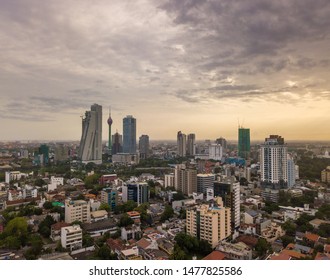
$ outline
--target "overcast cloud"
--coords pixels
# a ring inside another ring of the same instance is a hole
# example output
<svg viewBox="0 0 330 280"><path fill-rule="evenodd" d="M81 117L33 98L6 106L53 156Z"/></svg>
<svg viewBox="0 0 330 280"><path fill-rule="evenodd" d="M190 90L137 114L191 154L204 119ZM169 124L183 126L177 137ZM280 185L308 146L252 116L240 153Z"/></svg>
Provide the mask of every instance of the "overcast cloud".
<svg viewBox="0 0 330 280"><path fill-rule="evenodd" d="M110 1L105 0L55 1L31 0L0 0L0 109L1 139L79 139L81 132L80 116L94 103L103 104L104 118L104 139L107 134L105 127L109 105L112 109L113 128L122 131L122 118L130 113L138 120L138 135L149 134L151 139L174 139L178 130L196 133L198 139L214 139L221 136L231 139L237 138L237 119L245 119L245 127L250 127L252 138L261 139L271 133L280 134L287 139L329 139L330 133L323 125L329 123L330 91L329 77L330 57L330 2L326 0L297 0L293 1L235 0L184 0L170 1L134 0Z"/></svg>

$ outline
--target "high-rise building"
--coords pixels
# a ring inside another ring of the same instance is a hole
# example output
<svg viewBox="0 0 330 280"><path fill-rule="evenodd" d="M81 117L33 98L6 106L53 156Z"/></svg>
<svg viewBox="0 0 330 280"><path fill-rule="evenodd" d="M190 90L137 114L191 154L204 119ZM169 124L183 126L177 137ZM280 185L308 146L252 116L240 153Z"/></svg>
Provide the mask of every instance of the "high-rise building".
<svg viewBox="0 0 330 280"><path fill-rule="evenodd" d="M217 197L221 197L225 206L230 208L231 210L231 222L232 230L233 232L239 228L240 224L240 183L235 181L235 177L231 177L229 178L225 178L220 181L215 181L214 184L214 196Z"/></svg>
<svg viewBox="0 0 330 280"><path fill-rule="evenodd" d="M41 144L38 150L38 153L42 160L40 160L41 164L43 165L47 165L49 162L49 148L46 144L42 144L42 146Z"/></svg>
<svg viewBox="0 0 330 280"><path fill-rule="evenodd" d="M101 202L106 204L110 206L110 211L114 211L114 209L118 204L118 191L114 188L103 188L101 192Z"/></svg>
<svg viewBox="0 0 330 280"><path fill-rule="evenodd" d="M216 144L217 144L221 145L224 151L226 151L227 147L227 142L225 138L221 137L217 139L216 140Z"/></svg>
<svg viewBox="0 0 330 280"><path fill-rule="evenodd" d="M113 135L112 136L112 155L119 154L117 153L122 153L123 149L122 146L123 144L122 135L117 132Z"/></svg>
<svg viewBox="0 0 330 280"><path fill-rule="evenodd" d="M84 164L85 163L93 162L97 164L102 164L102 106L97 104L93 104L90 111L85 111L85 116L82 120L82 134L80 144L79 153L78 155Z"/></svg>
<svg viewBox="0 0 330 280"><path fill-rule="evenodd" d="M59 162L60 161L64 161L68 159L69 159L69 147L64 144L56 144L55 151L55 161Z"/></svg>
<svg viewBox="0 0 330 280"><path fill-rule="evenodd" d="M139 139L139 149L140 159L145 159L149 157L149 136L147 135L141 135Z"/></svg>
<svg viewBox="0 0 330 280"><path fill-rule="evenodd" d="M288 180L288 158L287 147L282 137L277 135L270 135L270 137L265 139L265 143L261 145L260 150L260 158L261 180L263 185L265 186L280 187L287 186Z"/></svg>
<svg viewBox="0 0 330 280"><path fill-rule="evenodd" d="M223 153L222 146L219 144L210 144L208 148L209 150L209 159L220 161L222 159Z"/></svg>
<svg viewBox="0 0 330 280"><path fill-rule="evenodd" d="M148 184L143 182L140 182L136 183L128 183L122 187L122 198L123 202L127 202L129 200L136 202L140 205L140 204L149 202L150 192Z"/></svg>
<svg viewBox="0 0 330 280"><path fill-rule="evenodd" d="M186 154L189 156L194 156L195 154L195 134L188 134L187 141L187 149Z"/></svg>
<svg viewBox="0 0 330 280"><path fill-rule="evenodd" d="M123 120L123 152L126 153L135 154L136 152L136 119L131 115L127 115Z"/></svg>
<svg viewBox="0 0 330 280"><path fill-rule="evenodd" d="M239 127L238 132L238 156L243 158L247 159L249 158L250 150L250 129Z"/></svg>
<svg viewBox="0 0 330 280"><path fill-rule="evenodd" d="M288 165L288 175L287 177L288 181L287 186L289 187L293 187L295 183L296 177L296 166L293 158L288 153L287 167Z"/></svg>
<svg viewBox="0 0 330 280"><path fill-rule="evenodd" d="M230 209L222 205L221 197L216 199L217 204L211 206L207 204L200 205L186 211L186 225L187 233L201 240L206 240L214 249L219 243L219 242L230 236L231 232L230 222L231 220L231 216Z"/></svg>
<svg viewBox="0 0 330 280"><path fill-rule="evenodd" d="M90 223L91 221L90 208L90 203L89 201L87 202L83 200L75 200L77 201L70 200L66 200L65 203L65 222L68 223L72 223L76 221L78 221L84 223Z"/></svg>
<svg viewBox="0 0 330 280"><path fill-rule="evenodd" d="M109 116L107 121L108 125L108 154L110 154L111 156L112 150L112 140L111 127L113 123L113 121L111 117L111 112L109 109Z"/></svg>
<svg viewBox="0 0 330 280"><path fill-rule="evenodd" d="M174 173L170 173L172 174L165 174L164 179L164 186L165 188L170 187L175 187L175 177Z"/></svg>
<svg viewBox="0 0 330 280"><path fill-rule="evenodd" d="M177 134L177 153L179 157L185 157L186 155L186 135L179 131Z"/></svg>
<svg viewBox="0 0 330 280"><path fill-rule="evenodd" d="M197 192L197 170L192 168L188 168L183 164L179 164L175 166L174 181L175 185L175 189L182 192L185 195L189 196Z"/></svg>
<svg viewBox="0 0 330 280"><path fill-rule="evenodd" d="M197 192L199 193L203 193L205 196L207 192L207 188L213 188L214 178L215 180L215 175L213 174L197 174Z"/></svg>

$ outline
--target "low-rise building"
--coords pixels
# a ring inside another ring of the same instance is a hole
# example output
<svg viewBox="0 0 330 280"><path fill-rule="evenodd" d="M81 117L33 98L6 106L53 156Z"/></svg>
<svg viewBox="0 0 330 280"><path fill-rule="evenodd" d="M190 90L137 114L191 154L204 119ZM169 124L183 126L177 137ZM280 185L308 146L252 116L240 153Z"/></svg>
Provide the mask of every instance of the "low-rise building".
<svg viewBox="0 0 330 280"><path fill-rule="evenodd" d="M68 249L71 251L73 250L82 248L82 230L79 225L72 225L74 226L62 227L61 230L61 244L63 248Z"/></svg>
<svg viewBox="0 0 330 280"><path fill-rule="evenodd" d="M226 256L226 259L235 260L251 260L252 258L252 249L244 243L242 242L235 243L231 243L224 241L222 241L216 248L216 250L221 252L222 253Z"/></svg>
<svg viewBox="0 0 330 280"><path fill-rule="evenodd" d="M63 227L67 227L71 225L70 224L63 222L58 222L52 225L51 226L51 232L50 237L53 241L57 241L61 239L61 230Z"/></svg>
<svg viewBox="0 0 330 280"><path fill-rule="evenodd" d="M96 222L102 220L108 219L108 212L105 210L99 210L91 212L91 222Z"/></svg>

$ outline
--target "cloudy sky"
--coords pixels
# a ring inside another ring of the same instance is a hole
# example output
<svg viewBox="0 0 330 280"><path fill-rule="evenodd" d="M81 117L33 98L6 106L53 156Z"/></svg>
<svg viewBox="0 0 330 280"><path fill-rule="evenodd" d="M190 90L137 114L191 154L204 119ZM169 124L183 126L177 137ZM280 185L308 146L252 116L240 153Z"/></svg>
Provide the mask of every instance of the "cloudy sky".
<svg viewBox="0 0 330 280"><path fill-rule="evenodd" d="M263 139L270 134L278 134L289 140L330 140L330 1L326 0L249 0L123 0L119 1L99 0L0 0L0 140L51 139L66 139L79 140L81 135L81 116L94 103L102 104L104 115L104 140L107 136L106 123L109 105L112 109L113 129L122 132L122 118L131 114L137 119L138 135L149 134L150 139L175 139L178 130L188 133L196 133L197 140L218 138L237 139L237 122L251 129L251 140Z"/></svg>

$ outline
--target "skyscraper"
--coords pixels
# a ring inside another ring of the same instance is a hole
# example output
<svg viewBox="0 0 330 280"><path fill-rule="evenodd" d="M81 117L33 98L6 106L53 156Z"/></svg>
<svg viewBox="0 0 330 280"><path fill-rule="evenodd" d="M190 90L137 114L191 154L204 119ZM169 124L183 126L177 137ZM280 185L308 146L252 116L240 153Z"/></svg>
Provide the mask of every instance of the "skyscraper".
<svg viewBox="0 0 330 280"><path fill-rule="evenodd" d="M91 106L91 110L85 112L85 116L82 120L82 134L80 143L79 154L78 154L83 163L93 162L97 164L102 164L102 106L98 105L99 104L95 104Z"/></svg>
<svg viewBox="0 0 330 280"><path fill-rule="evenodd" d="M183 157L187 156L186 155L186 135L184 134L180 131L177 134L177 152L178 156Z"/></svg>
<svg viewBox="0 0 330 280"><path fill-rule="evenodd" d="M131 115L127 115L123 120L123 152L126 153L135 154L136 152L136 119Z"/></svg>
<svg viewBox="0 0 330 280"><path fill-rule="evenodd" d="M277 135L270 135L270 137L265 139L265 143L261 145L260 150L260 158L261 180L264 186L270 185L276 187L287 186L288 178L288 158L287 147L282 137Z"/></svg>
<svg viewBox="0 0 330 280"><path fill-rule="evenodd" d="M197 170L192 168L186 168L185 164L179 164L175 166L174 180L175 188L175 189L182 192L183 194L188 196L193 194L195 192L196 194L197 190Z"/></svg>
<svg viewBox="0 0 330 280"><path fill-rule="evenodd" d="M144 159L148 158L149 154L149 136L147 135L141 135L139 139L139 147L140 159Z"/></svg>
<svg viewBox="0 0 330 280"><path fill-rule="evenodd" d="M113 121L111 117L111 112L109 109L109 117L107 121L109 130L108 133L108 154L110 154L111 156L112 149L111 128Z"/></svg>
<svg viewBox="0 0 330 280"><path fill-rule="evenodd" d="M187 155L190 156L194 156L195 154L195 134L188 134L187 141Z"/></svg>
<svg viewBox="0 0 330 280"><path fill-rule="evenodd" d="M239 127L238 132L238 156L246 159L249 157L250 149L250 129Z"/></svg>
<svg viewBox="0 0 330 280"><path fill-rule="evenodd" d="M112 136L112 155L114 155L118 153L122 153L122 146L123 142L122 135L117 132Z"/></svg>

